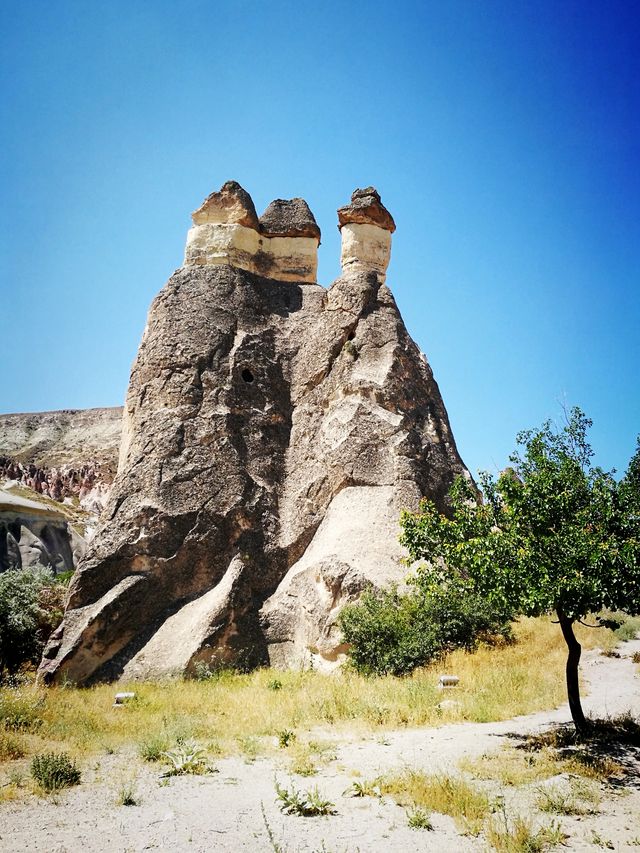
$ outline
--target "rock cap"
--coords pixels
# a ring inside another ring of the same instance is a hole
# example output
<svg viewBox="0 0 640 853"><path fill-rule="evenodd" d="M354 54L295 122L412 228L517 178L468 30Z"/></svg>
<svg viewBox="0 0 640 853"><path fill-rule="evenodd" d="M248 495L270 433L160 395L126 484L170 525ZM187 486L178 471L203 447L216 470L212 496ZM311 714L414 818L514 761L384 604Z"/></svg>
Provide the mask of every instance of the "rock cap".
<svg viewBox="0 0 640 853"><path fill-rule="evenodd" d="M313 237L320 241L321 231L306 201L301 198L294 198L289 200L281 199L276 199L269 204L259 220L262 232L268 237Z"/></svg>
<svg viewBox="0 0 640 853"><path fill-rule="evenodd" d="M257 230L261 229L252 197L235 181L227 181L218 192L212 192L192 215L192 220L195 225L210 223L238 224Z"/></svg>
<svg viewBox="0 0 640 853"><path fill-rule="evenodd" d="M396 228L393 218L381 201L380 195L374 187L370 186L363 189L357 188L352 194L350 203L338 209L339 229L348 223L361 224L371 224L393 233Z"/></svg>

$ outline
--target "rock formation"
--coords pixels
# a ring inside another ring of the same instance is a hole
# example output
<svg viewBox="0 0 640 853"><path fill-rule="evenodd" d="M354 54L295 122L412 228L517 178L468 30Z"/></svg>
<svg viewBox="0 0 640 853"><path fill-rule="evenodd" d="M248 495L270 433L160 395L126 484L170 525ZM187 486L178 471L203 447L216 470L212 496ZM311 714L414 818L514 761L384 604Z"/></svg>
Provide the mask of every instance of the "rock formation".
<svg viewBox="0 0 640 853"><path fill-rule="evenodd" d="M118 472L100 527L73 582L65 619L45 652L40 675L45 681L65 677L77 682L119 677L154 677L192 671L197 662L292 665L303 662L332 663L342 651L334 619L341 606L358 595L367 584L380 585L403 577L398 521L400 511L427 495L442 506L454 475L467 472L458 455L440 394L427 362L409 336L385 281L394 222L374 189L359 190L339 213L343 244L341 276L327 289L314 282L320 232L306 202L275 200L258 220L249 195L231 181L194 212L184 263L154 300L132 373L126 402Z"/></svg>
<svg viewBox="0 0 640 853"><path fill-rule="evenodd" d="M54 574L74 570L74 551L79 548L84 552L84 542L70 527L63 513L50 506L16 495L4 490L0 490L0 572L38 566L50 569Z"/></svg>

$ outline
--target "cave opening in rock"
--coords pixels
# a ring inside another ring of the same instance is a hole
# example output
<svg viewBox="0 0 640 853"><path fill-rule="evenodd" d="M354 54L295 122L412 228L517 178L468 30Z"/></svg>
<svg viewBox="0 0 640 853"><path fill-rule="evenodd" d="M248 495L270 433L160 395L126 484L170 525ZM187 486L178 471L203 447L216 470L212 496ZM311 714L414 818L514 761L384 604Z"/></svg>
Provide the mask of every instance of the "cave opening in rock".
<svg viewBox="0 0 640 853"><path fill-rule="evenodd" d="M248 383L252 383L254 380L254 376L251 370L245 367L242 371L241 376L244 382Z"/></svg>

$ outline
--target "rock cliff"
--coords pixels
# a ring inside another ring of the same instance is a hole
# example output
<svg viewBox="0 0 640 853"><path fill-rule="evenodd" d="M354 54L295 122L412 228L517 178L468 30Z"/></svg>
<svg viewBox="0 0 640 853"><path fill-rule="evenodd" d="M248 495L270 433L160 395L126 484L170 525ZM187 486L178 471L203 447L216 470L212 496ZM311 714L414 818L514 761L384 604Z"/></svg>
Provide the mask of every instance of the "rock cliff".
<svg viewBox="0 0 640 853"><path fill-rule="evenodd" d="M40 674L45 681L65 677L77 682L120 677L155 677L192 671L198 662L290 665L334 662L342 650L334 622L338 610L370 583L380 585L404 575L398 538L398 514L427 494L442 506L454 475L467 472L457 452L443 402L429 366L409 336L385 281L394 222L374 189L358 190L338 214L342 236L342 274L327 290L315 282L319 229L304 200L275 200L259 219L248 193L231 181L194 212L184 263L154 300L132 373L125 408L119 468L100 527L73 582L65 618L45 652Z"/></svg>

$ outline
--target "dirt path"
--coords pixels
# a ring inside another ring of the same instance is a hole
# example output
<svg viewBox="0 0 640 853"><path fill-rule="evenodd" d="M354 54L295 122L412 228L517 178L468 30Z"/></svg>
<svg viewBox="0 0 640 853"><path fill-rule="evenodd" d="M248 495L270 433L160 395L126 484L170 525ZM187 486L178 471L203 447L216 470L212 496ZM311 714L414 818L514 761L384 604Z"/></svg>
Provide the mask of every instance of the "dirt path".
<svg viewBox="0 0 640 853"><path fill-rule="evenodd" d="M499 723L462 723L433 728L388 732L374 740L339 740L335 757L312 778L293 778L295 786L304 790L317 786L323 795L335 803L338 814L328 817L305 818L282 815L275 802L274 779L290 789L292 781L282 757L259 759L249 764L237 757L217 761L217 773L202 777L175 777L168 783L159 779L158 770L130 755L103 756L84 772L85 784L52 798L29 798L26 802L5 804L0 812L0 850L57 853L160 850L171 851L326 851L331 853L433 851L460 853L488 850L485 841L459 835L451 818L433 814L434 832L409 829L405 811L389 799L355 798L343 795L355 779L370 779L388 770L412 767L428 772L454 772L461 757L478 757L509 743L509 735L521 735L568 719L568 708L564 707ZM564 848L579 851L606 849L640 851L640 777L635 777L621 793L606 795L596 815L579 818L561 818L562 827L571 835ZM622 658L605 658L593 652L586 654L582 673L590 688L584 703L587 714L600 717L630 711L640 715L640 681L630 656L640 649L640 639L621 645ZM130 807L115 805L119 789L132 778L141 805ZM507 808L528 806L521 792L504 789ZM334 732L326 731L319 734L336 741Z"/></svg>

